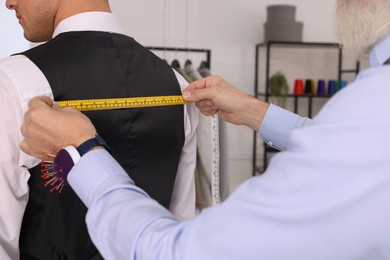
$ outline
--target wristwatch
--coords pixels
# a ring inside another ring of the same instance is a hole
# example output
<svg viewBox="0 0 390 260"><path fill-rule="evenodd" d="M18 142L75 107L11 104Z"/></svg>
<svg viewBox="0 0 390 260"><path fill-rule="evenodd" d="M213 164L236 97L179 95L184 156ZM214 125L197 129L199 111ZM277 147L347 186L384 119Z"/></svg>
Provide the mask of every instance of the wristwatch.
<svg viewBox="0 0 390 260"><path fill-rule="evenodd" d="M107 151L111 153L111 149L106 143L100 136L96 135L95 137L90 139L86 141L76 148L73 146L68 146L60 150L55 157L53 161L42 161L41 165L43 168L41 177L46 181L44 185L51 187L50 192L56 191L61 194L63 187L68 185L67 176L71 169L82 156L95 147L100 146L104 147Z"/></svg>

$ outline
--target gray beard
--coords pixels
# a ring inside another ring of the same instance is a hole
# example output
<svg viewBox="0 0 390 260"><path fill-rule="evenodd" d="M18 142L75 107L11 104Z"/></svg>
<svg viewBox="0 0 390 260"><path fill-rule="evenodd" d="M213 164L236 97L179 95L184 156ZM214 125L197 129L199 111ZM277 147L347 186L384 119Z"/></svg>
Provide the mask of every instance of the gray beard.
<svg viewBox="0 0 390 260"><path fill-rule="evenodd" d="M368 55L373 46L390 33L390 0L337 0L335 23L336 23L336 31L341 44L342 44L345 49L353 53L358 60Z"/></svg>

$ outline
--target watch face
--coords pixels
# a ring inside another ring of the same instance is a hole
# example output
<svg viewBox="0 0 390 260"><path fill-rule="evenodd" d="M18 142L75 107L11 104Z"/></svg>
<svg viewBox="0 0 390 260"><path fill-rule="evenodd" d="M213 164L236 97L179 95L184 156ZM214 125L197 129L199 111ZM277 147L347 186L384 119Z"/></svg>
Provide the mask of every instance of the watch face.
<svg viewBox="0 0 390 260"><path fill-rule="evenodd" d="M60 193L65 185L68 185L67 176L70 171L74 165L73 159L70 155L67 150L61 149L57 154L53 161L43 161L41 164L43 168L41 177L46 180L44 186L48 186L51 187L50 192L56 191Z"/></svg>

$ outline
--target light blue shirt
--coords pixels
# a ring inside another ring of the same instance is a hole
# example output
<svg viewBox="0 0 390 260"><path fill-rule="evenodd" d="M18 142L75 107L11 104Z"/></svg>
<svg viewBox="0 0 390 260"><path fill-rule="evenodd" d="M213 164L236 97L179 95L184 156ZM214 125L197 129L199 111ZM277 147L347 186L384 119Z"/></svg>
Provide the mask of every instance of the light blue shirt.
<svg viewBox="0 0 390 260"><path fill-rule="evenodd" d="M108 260L137 259L186 260L213 259L320 260L381 260L390 259L390 115L389 111L390 97L390 66L380 66L390 55L390 36L375 47L371 53L373 67L361 73L356 81L340 91L329 100L310 124L292 130L285 145L285 151L275 154L263 175L251 178L235 190L226 201L219 206L203 210L194 220L179 222L166 210L148 197L144 192L135 186L124 171L105 150L97 150L87 153L73 168L68 178L70 184L89 209L86 221L93 241L103 256Z"/></svg>
<svg viewBox="0 0 390 260"><path fill-rule="evenodd" d="M270 104L259 131L259 135L269 146L277 149L283 151L286 149L290 136L293 130L304 126L310 124L311 120L305 117L301 117L298 115L289 111L274 105Z"/></svg>

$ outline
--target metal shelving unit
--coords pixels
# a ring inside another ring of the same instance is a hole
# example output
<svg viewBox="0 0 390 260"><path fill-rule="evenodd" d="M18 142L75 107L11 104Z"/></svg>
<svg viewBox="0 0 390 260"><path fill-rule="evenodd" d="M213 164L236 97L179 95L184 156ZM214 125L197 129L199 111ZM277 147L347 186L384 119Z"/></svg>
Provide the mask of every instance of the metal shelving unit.
<svg viewBox="0 0 390 260"><path fill-rule="evenodd" d="M269 89L270 67L272 48L295 48L318 49L332 49L336 50L338 54L337 69L337 79L342 81L342 75L348 73L352 73L356 75L360 69L360 63L356 62L355 68L346 70L342 68L343 62L343 50L341 45L337 43L325 42L270 42L257 44L255 51L255 79L254 96L262 99L268 102L270 97ZM263 173L267 167L267 154L276 152L278 151L268 146L264 143L263 163L262 167L259 167L256 162L257 154L257 143L258 141L257 134L255 131L253 139L253 158L252 162L253 168L252 176ZM323 99L331 96L321 96L306 94L301 95L288 95L287 98L293 98L294 106L293 112L297 114L300 99L307 99L308 103L307 107L308 111L308 117L312 117L313 100L319 98ZM266 61L265 70L265 93L259 93L259 56L261 48L265 48L266 53L265 57Z"/></svg>

